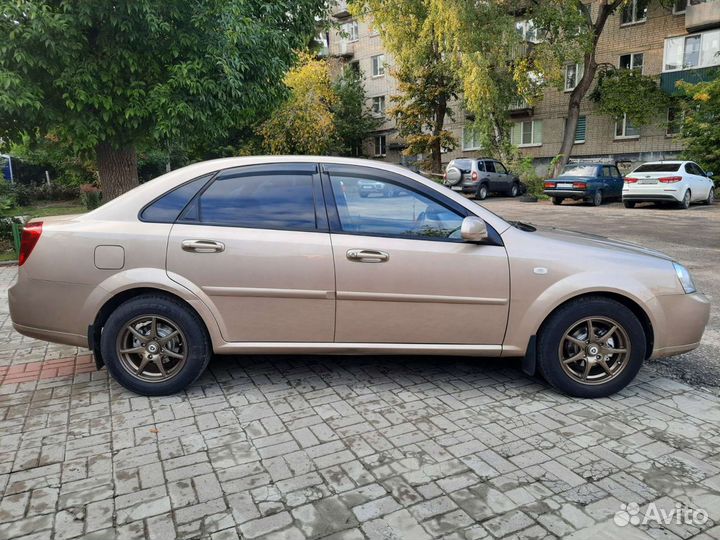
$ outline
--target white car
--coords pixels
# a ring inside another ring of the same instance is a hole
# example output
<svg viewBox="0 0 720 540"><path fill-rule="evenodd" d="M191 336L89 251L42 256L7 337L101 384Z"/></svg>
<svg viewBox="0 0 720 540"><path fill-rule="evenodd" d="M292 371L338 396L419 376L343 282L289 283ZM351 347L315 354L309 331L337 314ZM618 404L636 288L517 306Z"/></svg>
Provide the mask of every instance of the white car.
<svg viewBox="0 0 720 540"><path fill-rule="evenodd" d="M677 204L682 208L686 209L694 202L701 202L711 205L714 201L714 183L712 179L713 172L704 172L700 166L691 161L660 161L646 163L638 167L625 177L622 194L623 203L626 208L633 208L636 203L648 201L657 203L668 202Z"/></svg>

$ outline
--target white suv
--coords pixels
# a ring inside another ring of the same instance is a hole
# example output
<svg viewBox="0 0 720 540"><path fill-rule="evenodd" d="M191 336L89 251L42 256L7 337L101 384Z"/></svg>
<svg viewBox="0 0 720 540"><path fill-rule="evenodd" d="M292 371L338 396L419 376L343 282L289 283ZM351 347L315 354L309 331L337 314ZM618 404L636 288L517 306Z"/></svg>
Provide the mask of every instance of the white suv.
<svg viewBox="0 0 720 540"><path fill-rule="evenodd" d="M626 208L633 208L637 202L669 202L677 204L682 208L687 209L692 202L701 202L711 205L714 201L714 183L712 179L713 172L705 173L696 163L689 161L661 161L642 164L625 177L622 195L622 200Z"/></svg>

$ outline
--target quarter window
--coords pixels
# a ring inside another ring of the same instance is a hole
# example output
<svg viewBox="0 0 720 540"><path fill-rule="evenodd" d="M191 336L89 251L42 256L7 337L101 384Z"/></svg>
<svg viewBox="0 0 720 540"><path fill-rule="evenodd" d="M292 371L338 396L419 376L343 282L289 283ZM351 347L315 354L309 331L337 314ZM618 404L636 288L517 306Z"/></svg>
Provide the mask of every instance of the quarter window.
<svg viewBox="0 0 720 540"><path fill-rule="evenodd" d="M165 194L146 207L142 212L140 218L144 221L160 223L174 223L182 211L196 194L207 182L212 177L214 173L210 173L184 184Z"/></svg>
<svg viewBox="0 0 720 540"><path fill-rule="evenodd" d="M223 171L198 199L196 213L186 215L187 221L197 221L204 224L266 229L303 230L316 230L316 221L312 173L302 171L294 172L273 170L248 172L240 168Z"/></svg>
<svg viewBox="0 0 720 540"><path fill-rule="evenodd" d="M372 57L371 62L372 60L372 77L379 77L385 75L385 54L380 54L382 55L377 55Z"/></svg>
<svg viewBox="0 0 720 540"><path fill-rule="evenodd" d="M340 174L331 174L330 179L342 232L414 239L458 239L463 217L452 210L425 196L394 182L381 178Z"/></svg>
<svg viewBox="0 0 720 540"><path fill-rule="evenodd" d="M648 4L648 0L632 0L626 4L621 14L621 24L629 24L643 22L647 19Z"/></svg>

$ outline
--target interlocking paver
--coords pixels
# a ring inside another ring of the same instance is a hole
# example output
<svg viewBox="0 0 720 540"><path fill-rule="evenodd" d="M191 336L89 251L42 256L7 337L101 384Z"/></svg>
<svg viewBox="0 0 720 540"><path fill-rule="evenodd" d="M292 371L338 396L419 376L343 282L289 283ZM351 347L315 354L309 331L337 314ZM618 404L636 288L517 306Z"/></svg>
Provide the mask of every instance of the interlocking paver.
<svg viewBox="0 0 720 540"><path fill-rule="evenodd" d="M325 538L336 540L443 537L449 539L591 537L594 533L652 538L660 528L614 528L613 517L623 503L692 504L711 513L706 525L664 528L667 537L718 538L720 518L720 398L643 370L635 383L614 397L588 402L562 396L503 361L405 358L218 357L197 383L180 395L152 398L132 395L109 379L105 370L90 372L87 351L37 342L11 332L4 296L0 308L0 537L75 538L207 538L218 540L245 538ZM16 269L0 267L0 286L7 287Z"/></svg>

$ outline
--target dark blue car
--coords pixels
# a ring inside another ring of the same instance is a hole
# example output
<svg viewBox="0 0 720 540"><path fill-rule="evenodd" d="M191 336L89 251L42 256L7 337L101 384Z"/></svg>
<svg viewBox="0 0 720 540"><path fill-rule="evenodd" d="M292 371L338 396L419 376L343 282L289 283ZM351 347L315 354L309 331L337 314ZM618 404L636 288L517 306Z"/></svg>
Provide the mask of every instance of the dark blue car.
<svg viewBox="0 0 720 540"><path fill-rule="evenodd" d="M559 176L546 180L544 184L544 193L552 198L553 204L560 205L564 199L583 200L591 203L595 206L600 206L605 199L616 198L621 198L624 180L616 165L600 163L569 163Z"/></svg>

